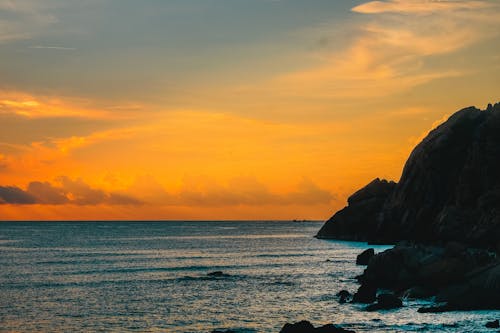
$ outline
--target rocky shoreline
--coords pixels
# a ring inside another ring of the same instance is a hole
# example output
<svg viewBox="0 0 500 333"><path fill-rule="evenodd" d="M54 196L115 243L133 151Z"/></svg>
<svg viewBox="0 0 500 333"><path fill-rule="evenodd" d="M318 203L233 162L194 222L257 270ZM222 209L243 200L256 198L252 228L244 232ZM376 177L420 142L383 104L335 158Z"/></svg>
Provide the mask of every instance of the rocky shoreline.
<svg viewBox="0 0 500 333"><path fill-rule="evenodd" d="M435 306L418 308L418 312L425 313L436 313L450 311L500 309L500 259L496 253L483 248L472 248L452 241L444 246L432 246L406 242L402 242L391 248L375 255L373 247L364 251L357 257L356 264L367 266L362 275L355 277L360 283L358 290L353 294L346 290L342 290L337 293L339 303L358 303L367 304L364 311L373 311L397 309L403 306L403 299L427 299L434 300ZM348 333L353 331L331 324L315 328L312 324L306 321L302 321L294 324L285 324L279 333ZM484 323L485 328L500 328L499 320Z"/></svg>
<svg viewBox="0 0 500 333"><path fill-rule="evenodd" d="M357 293L351 297L354 302L371 303L375 301L377 290L388 290L396 297L425 298L434 297L437 306L419 309L420 312L438 312L455 310L500 309L500 102L482 111L473 107L460 110L431 132L414 149L405 165L401 178L398 183L376 179L349 197L348 206L334 214L323 226L317 234L317 238L324 238L398 244L393 248L375 255L373 251L364 253L358 257L358 263L366 264L367 268L358 279L361 285ZM382 304L389 303L390 296L384 296ZM341 301L346 302L345 291Z"/></svg>
<svg viewBox="0 0 500 333"><path fill-rule="evenodd" d="M396 297L403 298L424 299L433 298L437 305L433 307L419 308L418 312L438 312L458 310L500 309L500 261L496 253L485 249L471 248L458 243L450 243L445 246L432 246L416 244L401 243L390 249L375 255L370 259L364 273L356 278L362 284L353 298L353 302L372 303L375 299L378 290L390 291Z"/></svg>
<svg viewBox="0 0 500 333"><path fill-rule="evenodd" d="M377 254L371 248L358 256L355 264L368 266L357 279L360 285L355 294L345 289L337 293L339 303L366 303L365 311L374 311L395 309L403 306L402 299L426 299L434 301L434 306L418 308L418 312L425 313L477 310L500 310L500 102L481 110L471 107L460 110L431 132L415 147L406 163L398 183L377 178L349 197L347 206L334 214L317 233L317 238L368 242L374 244L397 244L392 248ZM303 321L293 324L286 324L279 333L353 332L331 324L315 328L311 323ZM499 328L498 319L484 324L488 328Z"/></svg>
<svg viewBox="0 0 500 333"><path fill-rule="evenodd" d="M481 110L471 107L460 110L431 132L415 147L406 163L398 183L377 178L349 197L347 206L333 215L323 226L315 237L320 238L370 242L376 244L397 244L393 248L374 255L373 248L358 255L357 264L368 265L361 276L356 277L361 285L353 296L346 290L338 291L339 302L367 303L366 311L402 307L401 299L433 299L436 305L417 309L421 313L465 310L500 309L500 102ZM486 327L494 327L498 322L492 321Z"/></svg>

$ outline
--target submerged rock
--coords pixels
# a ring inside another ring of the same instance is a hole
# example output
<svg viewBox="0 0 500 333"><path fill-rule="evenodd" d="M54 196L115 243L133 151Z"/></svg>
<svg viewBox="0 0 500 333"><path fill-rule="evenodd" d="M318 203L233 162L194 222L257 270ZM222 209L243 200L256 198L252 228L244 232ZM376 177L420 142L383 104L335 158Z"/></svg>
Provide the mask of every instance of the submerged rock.
<svg viewBox="0 0 500 333"><path fill-rule="evenodd" d="M499 320L496 320L488 322L485 324L485 327L490 328L500 328L500 322Z"/></svg>
<svg viewBox="0 0 500 333"><path fill-rule="evenodd" d="M368 265L368 264L370 260L375 254L375 252L373 248L369 248L357 256L356 260L356 264L359 265Z"/></svg>
<svg viewBox="0 0 500 333"><path fill-rule="evenodd" d="M229 277L230 275L221 271L215 271L207 273L207 276L214 277Z"/></svg>
<svg viewBox="0 0 500 333"><path fill-rule="evenodd" d="M304 320L293 324L286 323L280 331L280 333L356 333L353 331L344 329L340 327L330 324L315 328L309 321Z"/></svg>

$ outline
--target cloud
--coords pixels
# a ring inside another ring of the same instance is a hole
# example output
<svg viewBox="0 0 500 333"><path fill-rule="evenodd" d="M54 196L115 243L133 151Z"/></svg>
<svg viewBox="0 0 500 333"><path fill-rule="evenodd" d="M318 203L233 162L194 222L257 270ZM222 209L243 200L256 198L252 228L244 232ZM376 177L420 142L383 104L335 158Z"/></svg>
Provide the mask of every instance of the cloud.
<svg viewBox="0 0 500 333"><path fill-rule="evenodd" d="M54 46L50 46L38 45L36 46L32 46L28 48L33 49L42 49L51 50L68 51L74 51L77 49L72 47Z"/></svg>
<svg viewBox="0 0 500 333"><path fill-rule="evenodd" d="M458 52L480 42L500 35L500 22L498 18L500 6L481 1L410 1L396 0L392 1L371 1L353 8L353 12L367 14L361 17L362 23L352 31L351 42L345 47L334 52L325 50L316 66L278 76L270 85L277 94L310 98L346 99L383 97L392 95L438 79L462 76L478 70L477 66L453 66L453 60ZM322 39L328 39L328 28L321 27Z"/></svg>
<svg viewBox="0 0 500 333"><path fill-rule="evenodd" d="M0 204L35 204L36 200L34 196L23 190L17 187L11 186L0 186Z"/></svg>
<svg viewBox="0 0 500 333"><path fill-rule="evenodd" d="M62 204L67 203L70 201L67 196L67 192L64 188L56 187L52 186L49 182L43 182L35 181L28 184L27 192L37 198L36 202L42 204Z"/></svg>
<svg viewBox="0 0 500 333"><path fill-rule="evenodd" d="M7 169L8 165L8 163L7 159L4 155L0 153L0 170L5 169Z"/></svg>
<svg viewBox="0 0 500 333"><path fill-rule="evenodd" d="M454 10L473 9L481 9L491 7L493 5L482 1L478 1L432 0L390 0L388 1L371 1L357 6L351 9L354 12L367 14L392 13L428 13L433 12Z"/></svg>
<svg viewBox="0 0 500 333"><path fill-rule="evenodd" d="M9 41L23 39L30 39L44 29L57 21L54 15L49 12L49 8L42 1L32 0L17 1L9 0L0 0L0 43L4 43Z"/></svg>
<svg viewBox="0 0 500 333"><path fill-rule="evenodd" d="M65 99L60 97L48 96L35 96L26 92L5 90L0 90L0 113L9 114L13 114L29 118L58 118L62 117L81 118L98 118L105 119L111 117L111 112L106 110L97 108L89 105L89 101L81 99ZM117 118L115 114L113 118Z"/></svg>
<svg viewBox="0 0 500 333"><path fill-rule="evenodd" d="M184 179L184 184L179 190L170 192L166 190L151 177L140 177L128 191L144 193L148 198L148 202L158 205L171 206L206 207L249 206L255 206L276 205L280 206L295 205L315 205L328 204L337 198L332 193L319 187L309 179L304 178L298 185L296 190L279 193L271 191L267 186L253 177L236 177L231 179L225 184L219 183L199 177Z"/></svg>
<svg viewBox="0 0 500 333"><path fill-rule="evenodd" d="M128 194L123 193L109 192L92 187L81 179L72 179L65 176L56 178L55 183L36 181L30 182L25 190L15 186L0 186L0 204L19 204L60 205L69 204L81 206L112 205L132 206L146 203L158 206L201 207L256 206L276 205L280 206L297 205L316 205L329 204L337 198L330 192L319 187L309 179L304 178L293 191L278 193L270 191L265 185L252 177L237 177L232 179L226 184L218 184L212 181L202 182L198 179L193 179L186 181L183 187L177 191L168 192L159 184L150 177L141 177L137 179L136 184L127 189L126 193L135 193L146 201L140 200Z"/></svg>
<svg viewBox="0 0 500 333"><path fill-rule="evenodd" d="M85 206L96 205L141 205L141 201L128 195L117 193L109 192L99 189L93 188L80 179L73 180L67 177L63 176L56 179L57 185L46 182L34 181L29 183L26 190L20 188L15 186L0 186L0 204L27 204L56 205L69 204Z"/></svg>

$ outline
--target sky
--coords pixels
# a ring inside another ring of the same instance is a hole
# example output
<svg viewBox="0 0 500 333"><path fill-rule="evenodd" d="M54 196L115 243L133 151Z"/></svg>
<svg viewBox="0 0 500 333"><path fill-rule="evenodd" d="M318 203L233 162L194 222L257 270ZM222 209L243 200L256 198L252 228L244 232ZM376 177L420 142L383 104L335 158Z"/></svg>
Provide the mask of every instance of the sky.
<svg viewBox="0 0 500 333"><path fill-rule="evenodd" d="M473 105L484 110L487 104L500 101L500 1L393 0L379 1L297 0L0 0L0 220L166 219L175 220L326 219L346 204L347 196L376 177L397 181L411 149L431 130L457 110Z"/></svg>

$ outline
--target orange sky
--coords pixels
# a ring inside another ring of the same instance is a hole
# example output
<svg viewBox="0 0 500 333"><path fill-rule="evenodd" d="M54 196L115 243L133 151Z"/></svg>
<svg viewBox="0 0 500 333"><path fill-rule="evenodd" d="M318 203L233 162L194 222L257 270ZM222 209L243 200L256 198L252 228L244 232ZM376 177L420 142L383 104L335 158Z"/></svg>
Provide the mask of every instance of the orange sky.
<svg viewBox="0 0 500 333"><path fill-rule="evenodd" d="M325 219L345 204L348 195L377 176L397 181L410 150L430 130L456 110L472 105L482 108L500 100L500 5L495 1L310 1L306 4L292 1L221 2L139 2L109 1L104 4L48 1L0 1L0 132L0 220L36 219Z"/></svg>

